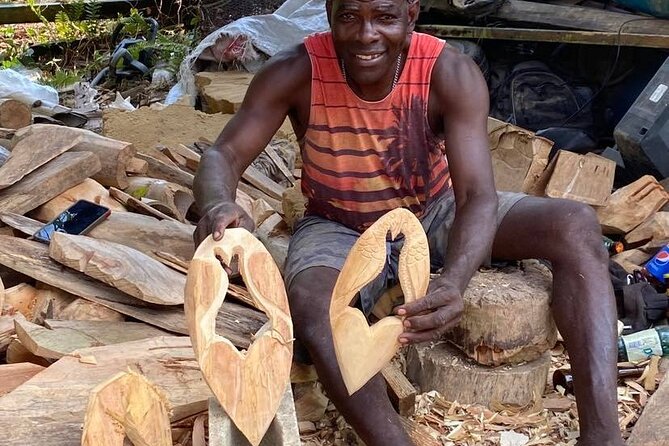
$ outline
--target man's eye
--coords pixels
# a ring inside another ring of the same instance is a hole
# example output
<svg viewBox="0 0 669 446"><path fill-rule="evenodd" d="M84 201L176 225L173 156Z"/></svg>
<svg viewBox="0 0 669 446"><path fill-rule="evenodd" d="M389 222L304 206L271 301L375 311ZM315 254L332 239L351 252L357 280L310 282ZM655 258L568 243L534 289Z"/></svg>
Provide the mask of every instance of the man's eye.
<svg viewBox="0 0 669 446"><path fill-rule="evenodd" d="M380 16L380 20L386 22L394 21L396 17L395 16L386 14L387 15L384 15Z"/></svg>
<svg viewBox="0 0 669 446"><path fill-rule="evenodd" d="M344 13L339 15L340 20L345 21L351 21L355 20L355 16L352 14L348 13Z"/></svg>

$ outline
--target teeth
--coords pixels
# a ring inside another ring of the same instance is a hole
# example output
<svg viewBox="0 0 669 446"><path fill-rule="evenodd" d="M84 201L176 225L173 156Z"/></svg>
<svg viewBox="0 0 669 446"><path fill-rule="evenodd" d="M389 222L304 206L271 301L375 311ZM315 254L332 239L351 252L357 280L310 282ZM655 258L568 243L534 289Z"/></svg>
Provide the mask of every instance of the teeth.
<svg viewBox="0 0 669 446"><path fill-rule="evenodd" d="M381 56L381 54L365 55L358 54L355 56L359 59L364 60L372 60L377 58Z"/></svg>

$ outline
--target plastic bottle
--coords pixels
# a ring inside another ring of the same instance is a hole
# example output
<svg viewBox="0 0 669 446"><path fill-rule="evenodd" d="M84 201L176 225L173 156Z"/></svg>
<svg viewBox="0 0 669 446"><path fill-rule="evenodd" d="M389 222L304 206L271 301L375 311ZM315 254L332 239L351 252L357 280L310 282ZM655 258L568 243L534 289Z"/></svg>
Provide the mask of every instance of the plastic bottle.
<svg viewBox="0 0 669 446"><path fill-rule="evenodd" d="M605 236L603 236L603 243L605 248L609 253L610 255L614 255L620 253L624 251L624 245L623 243L619 241L615 241Z"/></svg>
<svg viewBox="0 0 669 446"><path fill-rule="evenodd" d="M669 356L669 326L660 326L631 334L619 337L618 342L618 362L632 362L644 360L654 355L661 356Z"/></svg>
<svg viewBox="0 0 669 446"><path fill-rule="evenodd" d="M565 389L565 393L570 394L574 394L574 389L573 376L571 370L567 369L558 369L554 371L552 379L553 383L553 387L557 390L557 386L560 386ZM620 379L628 377L636 377L641 376L644 370L644 367L632 367L630 368L618 368L618 378Z"/></svg>

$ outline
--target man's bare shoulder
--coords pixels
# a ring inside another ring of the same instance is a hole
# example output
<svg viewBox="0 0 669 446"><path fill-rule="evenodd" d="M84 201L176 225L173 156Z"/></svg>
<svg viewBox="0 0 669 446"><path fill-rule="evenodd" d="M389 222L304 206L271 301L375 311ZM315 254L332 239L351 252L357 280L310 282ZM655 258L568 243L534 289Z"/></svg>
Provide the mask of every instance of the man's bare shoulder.
<svg viewBox="0 0 669 446"><path fill-rule="evenodd" d="M310 59L304 44L301 44L289 49L279 52L268 60L254 78L254 82L256 88L269 89L277 93L292 94L310 85L311 75L311 66Z"/></svg>
<svg viewBox="0 0 669 446"><path fill-rule="evenodd" d="M442 51L436 63L433 71L431 84L434 90L438 93L440 97L449 97L466 93L472 89L486 89L485 81L477 64L468 56L462 53L456 49L447 45Z"/></svg>

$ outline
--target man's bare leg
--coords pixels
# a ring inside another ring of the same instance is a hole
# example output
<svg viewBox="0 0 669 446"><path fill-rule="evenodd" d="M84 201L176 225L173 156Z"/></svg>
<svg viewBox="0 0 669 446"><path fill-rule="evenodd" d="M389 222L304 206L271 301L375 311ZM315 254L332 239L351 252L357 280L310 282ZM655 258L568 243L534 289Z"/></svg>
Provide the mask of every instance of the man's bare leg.
<svg viewBox="0 0 669 446"><path fill-rule="evenodd" d="M385 383L380 373L350 397L341 376L336 358L329 319L329 310L331 295L339 273L336 269L324 267L314 267L301 272L294 278L288 291L292 318L296 337L305 345L317 370L319 378L329 397L346 420L353 428L367 446L408 446L413 444L400 423L399 415L394 411L387 394Z"/></svg>
<svg viewBox="0 0 669 446"><path fill-rule="evenodd" d="M575 391L580 421L580 446L623 445L617 418L616 366L617 354L615 325L617 319L615 301L608 273L608 256L603 246L600 227L593 210L588 206L573 201L528 197L517 203L505 217L500 226L493 247L493 258L516 259L537 258L550 260L553 268L553 293L552 310L557 325L565 341L574 375Z"/></svg>

